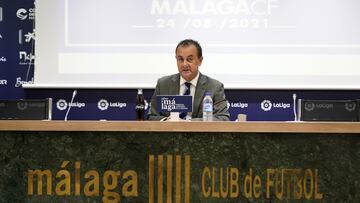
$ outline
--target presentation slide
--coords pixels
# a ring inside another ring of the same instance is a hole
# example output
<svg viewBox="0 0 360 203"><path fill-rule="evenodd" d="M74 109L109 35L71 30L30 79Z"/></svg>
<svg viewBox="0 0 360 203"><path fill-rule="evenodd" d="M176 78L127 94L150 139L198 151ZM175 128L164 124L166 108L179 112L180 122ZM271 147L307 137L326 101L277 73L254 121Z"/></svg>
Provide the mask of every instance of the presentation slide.
<svg viewBox="0 0 360 203"><path fill-rule="evenodd" d="M175 54L175 47L179 41L189 38L199 41L203 48L203 63L199 68L201 72L223 82L226 89L360 89L360 0L182 0L50 0L36 0L35 86L101 88L154 88L158 78L170 74L177 73Z"/></svg>

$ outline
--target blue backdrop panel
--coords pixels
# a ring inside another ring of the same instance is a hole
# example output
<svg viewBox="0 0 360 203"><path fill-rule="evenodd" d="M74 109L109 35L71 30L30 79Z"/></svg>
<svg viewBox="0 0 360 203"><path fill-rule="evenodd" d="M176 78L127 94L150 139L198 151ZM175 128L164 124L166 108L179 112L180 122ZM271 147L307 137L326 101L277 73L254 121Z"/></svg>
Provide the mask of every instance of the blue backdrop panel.
<svg viewBox="0 0 360 203"><path fill-rule="evenodd" d="M6 60L0 60L0 81L0 97L2 98L13 99L24 98L24 91L20 85L24 83L33 81L33 61L31 61L29 57L33 53L34 47L34 42L33 38L29 37L29 40L24 40L26 39L25 35L33 33L34 13L34 0L15 0L13 1L1 1L0 5L2 13L0 24L0 58L4 59Z"/></svg>
<svg viewBox="0 0 360 203"><path fill-rule="evenodd" d="M258 90L227 90L225 91L229 104L229 109L231 116L231 120L236 120L238 114L246 114L249 121L294 121L293 102L293 94L296 94L298 99L353 99L360 98L360 91L298 91L284 90L280 91ZM137 93L137 89L122 89L114 90L115 89L106 90L84 89L79 91L78 89L68 116L68 120L103 120L135 120L135 98ZM41 99L50 97L53 98L53 119L58 120L64 120L67 111L74 91L70 89L49 90L31 89L25 91L25 98ZM147 110L149 109L149 104L153 91L145 89L144 94Z"/></svg>

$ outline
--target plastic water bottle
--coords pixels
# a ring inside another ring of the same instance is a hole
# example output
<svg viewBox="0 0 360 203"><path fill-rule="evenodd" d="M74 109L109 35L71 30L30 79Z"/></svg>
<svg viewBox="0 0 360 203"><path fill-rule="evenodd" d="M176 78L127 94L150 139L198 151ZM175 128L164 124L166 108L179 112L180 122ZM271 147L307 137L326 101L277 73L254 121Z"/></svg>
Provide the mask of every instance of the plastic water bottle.
<svg viewBox="0 0 360 203"><path fill-rule="evenodd" d="M140 120L138 121L144 120L145 114L145 102L143 94L142 89L138 89L138 92L136 98L136 108L135 106L136 114L136 120Z"/></svg>
<svg viewBox="0 0 360 203"><path fill-rule="evenodd" d="M213 101L211 95L211 93L209 92L205 92L205 96L203 100L203 121L213 121Z"/></svg>

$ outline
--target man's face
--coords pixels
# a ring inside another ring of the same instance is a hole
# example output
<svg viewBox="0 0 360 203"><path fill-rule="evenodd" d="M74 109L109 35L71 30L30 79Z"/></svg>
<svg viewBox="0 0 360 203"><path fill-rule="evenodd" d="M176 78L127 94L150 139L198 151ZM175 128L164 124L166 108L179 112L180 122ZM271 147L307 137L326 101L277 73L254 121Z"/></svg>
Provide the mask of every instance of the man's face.
<svg viewBox="0 0 360 203"><path fill-rule="evenodd" d="M198 69L202 62L202 57L199 58L198 56L196 47L194 45L191 45L187 46L180 46L176 51L176 58L177 62L178 70L180 74L185 80L189 82L195 78L198 73Z"/></svg>

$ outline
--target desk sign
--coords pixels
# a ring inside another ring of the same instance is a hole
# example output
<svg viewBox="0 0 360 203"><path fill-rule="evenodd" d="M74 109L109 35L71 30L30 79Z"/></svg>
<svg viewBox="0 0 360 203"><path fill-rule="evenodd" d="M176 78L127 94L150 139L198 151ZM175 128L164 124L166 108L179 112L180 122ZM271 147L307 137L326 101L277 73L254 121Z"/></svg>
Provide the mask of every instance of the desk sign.
<svg viewBox="0 0 360 203"><path fill-rule="evenodd" d="M192 96L190 95L160 95L158 96L157 97L157 108L159 112L192 112Z"/></svg>

